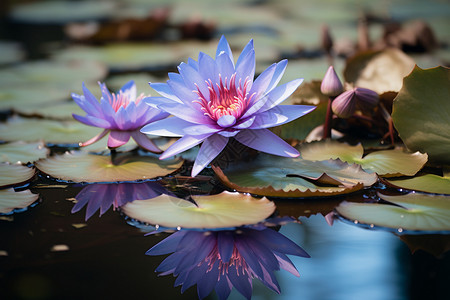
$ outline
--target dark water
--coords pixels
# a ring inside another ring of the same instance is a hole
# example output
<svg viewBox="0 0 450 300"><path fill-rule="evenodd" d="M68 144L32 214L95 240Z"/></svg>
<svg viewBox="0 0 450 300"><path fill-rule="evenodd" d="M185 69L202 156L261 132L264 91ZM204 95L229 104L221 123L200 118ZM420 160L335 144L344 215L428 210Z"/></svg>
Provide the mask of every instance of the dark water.
<svg viewBox="0 0 450 300"><path fill-rule="evenodd" d="M24 212L2 217L0 221L0 250L7 251L0 258L0 290L4 299L198 299L196 288L190 288L182 295L179 287L173 288L175 279L170 275L158 277L154 271L165 256L146 256L144 252L169 235L165 233L146 237L141 230L128 224L124 217L117 211L110 210L100 217L96 214L85 223L85 208L74 214L70 212L73 206L72 199L82 188L60 185L56 187L33 189L41 198L38 204ZM444 299L448 292L450 257L448 252L438 258L420 249L412 255L406 243L391 232L363 229L337 220L331 228L321 214L308 217L300 217L302 224L292 223L282 226L280 232L298 244L310 254L311 258L290 257L301 274L300 279L285 271L276 272L282 292L279 296L254 279L253 299ZM296 204L285 201L276 201L280 212L291 210L293 214L302 209L302 204ZM438 243L431 250L439 249L439 243L449 244L448 236L428 236L428 241L422 243L422 247ZM233 290L229 299L244 299L239 293ZM51 250L56 245L66 245L61 251ZM214 292L207 299L216 299ZM417 240L421 236L412 236Z"/></svg>

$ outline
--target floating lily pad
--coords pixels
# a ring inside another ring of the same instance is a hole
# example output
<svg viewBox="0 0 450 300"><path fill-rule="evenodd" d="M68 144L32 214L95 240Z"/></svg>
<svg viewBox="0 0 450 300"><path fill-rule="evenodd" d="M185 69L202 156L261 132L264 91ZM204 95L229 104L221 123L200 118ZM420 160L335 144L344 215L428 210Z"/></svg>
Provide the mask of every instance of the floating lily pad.
<svg viewBox="0 0 450 300"><path fill-rule="evenodd" d="M19 107L15 107L14 111L20 114L30 116L37 116L49 119L66 120L73 120L72 114L82 115L86 113L74 102L62 102L44 103L40 105L26 105Z"/></svg>
<svg viewBox="0 0 450 300"><path fill-rule="evenodd" d="M29 206L33 203L39 198L39 194L34 194L29 190L22 191L18 192L11 188L11 189L0 190L0 214L8 214L12 212L16 209L23 209Z"/></svg>
<svg viewBox="0 0 450 300"><path fill-rule="evenodd" d="M363 224L377 226L392 228L401 233L405 230L447 231L450 231L450 197L415 193L405 194L407 195L395 196L379 195L382 199L395 205L372 203L359 203L343 202L335 209L338 213L347 219Z"/></svg>
<svg viewBox="0 0 450 300"><path fill-rule="evenodd" d="M29 168L25 166L18 164L0 163L0 187L2 187L16 184L23 183L34 177L35 171L33 168Z"/></svg>
<svg viewBox="0 0 450 300"><path fill-rule="evenodd" d="M47 60L45 61L37 61L24 63L0 70L0 85L2 88L15 86L18 87L37 87L45 91L50 88L53 89L57 88L64 90L67 94L68 99L71 91L81 91L82 82L88 83L92 82L96 82L103 79L107 74L107 70L104 64L87 60L81 61L59 61Z"/></svg>
<svg viewBox="0 0 450 300"><path fill-rule="evenodd" d="M33 142L43 140L45 143L63 145L77 145L81 142L88 140L101 132L101 129L94 127L88 126L76 121L60 121L15 117L10 119L0 127L0 140L9 141L18 141Z"/></svg>
<svg viewBox="0 0 450 300"><path fill-rule="evenodd" d="M170 174L180 168L183 162L181 159L167 160L160 160L154 156L139 156L128 153L116 160L116 164L111 164L111 156L96 155L87 153L82 151L73 151L60 155L51 157L47 159L38 161L35 165L40 171L57 179L65 181L82 182L117 182L143 180L150 179Z"/></svg>
<svg viewBox="0 0 450 300"><path fill-rule="evenodd" d="M69 22L90 21L94 19L98 19L112 16L117 8L117 4L113 2L97 1L91 2L93 1L48 1L46 2L41 2L29 3L15 6L12 10L11 14L11 18L16 21L20 21L25 23L58 24L64 24Z"/></svg>
<svg viewBox="0 0 450 300"><path fill-rule="evenodd" d="M450 177L446 176L442 177L437 175L431 174L420 176L408 179L396 180L389 180L387 181L389 184L399 188L424 192L442 194L450 194Z"/></svg>
<svg viewBox="0 0 450 300"><path fill-rule="evenodd" d="M98 47L78 46L69 48L60 52L54 54L58 60L69 61L75 60L77 61L81 60L96 61L106 64L109 68L123 71L126 70L140 70L164 68L177 65L182 61L187 61L188 57L192 57L197 59L198 51L205 51L202 47L209 45L204 43L197 43L196 46L183 43L160 44L150 43L134 43L121 44L117 43ZM194 50L191 46L197 49L194 55L190 55Z"/></svg>
<svg viewBox="0 0 450 300"><path fill-rule="evenodd" d="M0 51L2 54L0 57L0 65L16 63L23 60L25 56L25 53L23 49L20 44L15 42L7 41L2 40L1 42L0 40Z"/></svg>
<svg viewBox="0 0 450 300"><path fill-rule="evenodd" d="M271 215L275 209L274 203L265 198L258 199L250 196L238 193L231 193L226 191L217 195L199 196L191 196L196 204L180 198L164 195L148 200L139 200L128 203L122 207L122 211L128 216L139 221L170 228L226 228L259 223Z"/></svg>
<svg viewBox="0 0 450 300"><path fill-rule="evenodd" d="M367 186L374 184L377 180L376 174L369 174L362 170L360 166L355 164L351 165L339 160L333 160L314 162L297 158L288 158L280 157L264 154L259 154L259 156L250 162L242 162L230 164L226 170L222 171L219 167L213 166L213 169L224 184L229 187L241 192L246 192L258 195L285 197L303 197L328 196L353 192Z"/></svg>
<svg viewBox="0 0 450 300"><path fill-rule="evenodd" d="M404 79L403 87L394 100L392 116L395 128L397 129L401 138L407 147L413 151L420 151L428 154L430 161L450 164L450 155L449 155L450 143L450 69L444 67L440 67L429 69L421 69L417 66L412 73Z"/></svg>
<svg viewBox="0 0 450 300"><path fill-rule="evenodd" d="M373 172L383 176L399 176L403 175L412 176L416 174L424 165L427 161L428 156L419 152L411 153L407 153L400 149L376 151L369 154L363 157L364 150L361 144L354 146L332 140L323 140L318 142L306 143L300 145L299 150L303 159L314 161L318 161L332 159L339 159L348 163L355 163L361 165L364 170L369 173Z"/></svg>
<svg viewBox="0 0 450 300"><path fill-rule="evenodd" d="M18 163L24 163L33 162L39 159L47 157L49 153L49 149L45 148L44 144L41 142L35 143L13 142L13 143L0 144L0 162Z"/></svg>
<svg viewBox="0 0 450 300"><path fill-rule="evenodd" d="M10 110L12 109L20 111L29 109L28 107L36 108L42 105L48 105L66 99L70 97L70 91L58 88L31 86L16 86L6 86L1 88L0 93L0 110ZM2 75L0 71L0 76Z"/></svg>
<svg viewBox="0 0 450 300"><path fill-rule="evenodd" d="M370 89L380 94L391 91L399 91L402 87L403 78L413 70L415 64L413 59L408 56L400 50L394 48L381 51L370 51L359 53L348 60L344 73L345 81L351 83L357 87L361 87Z"/></svg>

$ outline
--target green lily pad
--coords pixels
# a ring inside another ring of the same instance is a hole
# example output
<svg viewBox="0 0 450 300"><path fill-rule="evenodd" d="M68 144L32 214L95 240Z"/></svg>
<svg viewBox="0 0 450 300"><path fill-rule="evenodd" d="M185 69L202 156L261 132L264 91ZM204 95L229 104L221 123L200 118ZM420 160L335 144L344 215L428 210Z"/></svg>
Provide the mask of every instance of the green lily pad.
<svg viewBox="0 0 450 300"><path fill-rule="evenodd" d="M368 51L360 53L348 60L344 73L345 81L351 83L357 87L361 87L370 89L380 94L391 91L399 91L402 86L402 79L413 70L415 64L413 59L408 56L400 50L393 48L380 51Z"/></svg>
<svg viewBox="0 0 450 300"><path fill-rule="evenodd" d="M20 107L15 108L14 111L20 114L28 116L38 116L44 118L58 120L73 120L72 114L84 115L86 113L74 102L56 102L51 103L44 103L38 106L36 105L28 105Z"/></svg>
<svg viewBox="0 0 450 300"><path fill-rule="evenodd" d="M400 233L406 230L450 231L450 197L415 193L411 193L406 195L396 196L391 196L379 194L382 199L395 205L372 203L360 203L342 202L335 210L344 217L355 222L368 225L386 227L395 229Z"/></svg>
<svg viewBox="0 0 450 300"><path fill-rule="evenodd" d="M15 20L27 23L58 24L64 24L70 22L85 21L103 18L114 15L117 6L114 2L92 1L49 1L45 2L41 2L29 3L15 6L12 10L11 14L11 18Z"/></svg>
<svg viewBox="0 0 450 300"><path fill-rule="evenodd" d="M416 177L408 179L396 180L386 180L389 184L395 187L405 189L426 192L430 193L443 194L450 194L450 176L446 176L442 177L437 175L431 174L427 174L425 175Z"/></svg>
<svg viewBox="0 0 450 300"><path fill-rule="evenodd" d="M405 77L402 88L394 100L392 116L395 127L406 146L413 151L426 152L429 156L430 161L449 164L450 160L449 152L450 144L450 68L440 67L428 69L421 69L417 66L410 75Z"/></svg>
<svg viewBox="0 0 450 300"><path fill-rule="evenodd" d="M13 143L0 144L0 162L19 163L24 163L33 162L42 158L46 158L49 153L49 149L46 148L42 142L35 143L13 142Z"/></svg>
<svg viewBox="0 0 450 300"><path fill-rule="evenodd" d="M0 57L0 65L16 63L23 60L25 56L25 52L24 50L19 43L14 42L10 41L1 40L0 43L0 51L2 54Z"/></svg>
<svg viewBox="0 0 450 300"><path fill-rule="evenodd" d="M0 163L0 187L8 186L26 182L34 177L35 173L35 169L26 167L19 164Z"/></svg>
<svg viewBox="0 0 450 300"><path fill-rule="evenodd" d="M11 188L10 189L0 190L0 214L8 214L17 209L22 209L27 207L33 203L39 198L39 194L33 194L30 190L26 190L18 192Z"/></svg>
<svg viewBox="0 0 450 300"><path fill-rule="evenodd" d="M83 151L72 151L64 154L37 161L35 165L40 171L57 179L65 181L82 182L117 182L143 180L164 176L174 172L181 167L183 160L179 159L169 160L160 160L155 156L140 156L127 153L118 158L114 165L111 161L111 156L89 154Z"/></svg>
<svg viewBox="0 0 450 300"><path fill-rule="evenodd" d="M45 87L45 88L34 86L21 86L23 85L16 86L6 86L1 88L0 93L0 110L9 110L13 109L19 111L25 111L31 107L34 109L43 105L51 106L55 102L61 101L70 97L70 92L59 88Z"/></svg>
<svg viewBox="0 0 450 300"><path fill-rule="evenodd" d="M7 87L34 87L42 89L44 91L54 89L59 89L64 90L66 94L68 99L72 91L76 92L81 91L82 82L89 83L96 82L103 79L107 74L108 70L106 69L105 65L97 62L89 61L62 61L44 60L24 63L0 70L0 87L4 88Z"/></svg>
<svg viewBox="0 0 450 300"><path fill-rule="evenodd" d="M152 199L146 200L138 200L128 203L120 208L128 216L139 221L170 228L221 228L236 227L258 223L269 217L275 210L275 204L264 197L260 199L243 194L224 191L218 195L196 196L191 196L196 204L183 199L178 198L167 195L162 195Z"/></svg>
<svg viewBox="0 0 450 300"><path fill-rule="evenodd" d="M360 166L355 164L351 165L339 160L320 161L316 162L305 160L298 158L288 158L275 156L264 154L259 154L258 157L250 162L241 162L230 164L226 170L222 170L214 165L213 169L223 183L227 186L241 192L246 192L258 195L284 197L303 197L328 196L353 192L364 187L374 184L377 180L376 174L370 174L362 170Z"/></svg>
<svg viewBox="0 0 450 300"><path fill-rule="evenodd" d="M76 121L60 121L15 117L10 119L0 127L0 140L9 141L17 141L34 142L42 140L46 143L62 145L77 145L81 142L87 141L94 136L100 133L102 129L95 127L88 126Z"/></svg>
<svg viewBox="0 0 450 300"><path fill-rule="evenodd" d="M304 143L299 146L299 150L302 158L307 160L318 161L330 159L339 159L351 164L354 163L359 164L367 172L373 172L383 176L399 176L403 175L412 176L416 174L424 165L427 161L428 156L419 152L411 153L407 153L400 149L376 151L369 154L363 157L364 150L361 144L353 146L333 140L323 140L318 142Z"/></svg>
<svg viewBox="0 0 450 300"><path fill-rule="evenodd" d="M188 44L180 43L163 44L147 43L129 43L125 44L121 43L111 44L99 47L77 46L71 47L59 52L54 55L58 60L67 61L78 60L96 61L106 64L110 69L125 70L140 70L148 68L158 68L178 65L180 61L187 61L187 59L194 50ZM201 47L204 43L197 43L196 49L203 51ZM197 59L198 51L192 57Z"/></svg>

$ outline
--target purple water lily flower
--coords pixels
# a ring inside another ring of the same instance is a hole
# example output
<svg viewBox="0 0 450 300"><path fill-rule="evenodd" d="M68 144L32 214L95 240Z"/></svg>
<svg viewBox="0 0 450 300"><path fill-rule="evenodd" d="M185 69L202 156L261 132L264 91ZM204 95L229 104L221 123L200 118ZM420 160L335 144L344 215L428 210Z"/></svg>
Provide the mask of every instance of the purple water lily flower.
<svg viewBox="0 0 450 300"><path fill-rule="evenodd" d="M159 158L163 159L173 156L199 144L203 143L195 161L191 176L195 176L213 160L225 147L230 137L234 137L239 142L254 149L276 155L291 157L297 157L300 153L268 129L286 123L304 115L313 110L315 106L291 105L277 106L292 94L301 83L303 79L297 79L277 87L287 65L287 60L283 60L270 66L254 80L255 68L255 53L252 40L246 45L235 64L230 47L226 39L222 37L218 45L215 59L201 52L197 61L189 59L187 63L181 63L178 67L179 73L169 73L168 83L151 83L151 87L163 96L161 97L150 97L144 100L150 105L172 114L174 117L149 124L142 128L143 133L165 136L182 137L165 151Z"/></svg>
<svg viewBox="0 0 450 300"><path fill-rule="evenodd" d="M252 279L256 278L263 282L265 286L280 294L280 288L273 271L283 269L296 276L300 276L296 268L286 254L304 257L310 257L304 250L282 234L267 227L262 228L240 228L234 231L232 230L205 232L193 231L177 231L147 251L146 255L162 255L172 253L155 270L162 275L172 274L176 277L175 286L182 285L181 292L196 284L199 298L205 298L214 288L220 300L226 299L234 286L245 298L250 299L252 294Z"/></svg>
<svg viewBox="0 0 450 300"><path fill-rule="evenodd" d="M112 205L114 210L124 205L129 202L136 200L144 200L154 198L162 194L171 194L170 192L157 182L145 182L143 183L123 183L101 184L96 184L88 185L81 190L75 197L77 202L72 209L72 214L80 211L83 207L87 205L85 220L87 220L100 208L100 216L104 214Z"/></svg>
<svg viewBox="0 0 450 300"><path fill-rule="evenodd" d="M86 87L83 82L83 95L71 94L74 100L87 114L86 116L72 115L75 119L87 125L104 128L103 132L89 140L79 145L82 146L87 146L103 138L106 134L110 133L107 144L109 148L113 149L121 146L127 143L131 137L136 141L138 145L151 152L160 153L162 152L146 135L140 132L140 128L144 125L167 117L169 114L158 109L150 107L141 100L145 97L143 93L138 97L136 97L136 86L134 81L130 81L122 87L118 93L110 93L105 84L99 83L102 92L102 96L99 102Z"/></svg>

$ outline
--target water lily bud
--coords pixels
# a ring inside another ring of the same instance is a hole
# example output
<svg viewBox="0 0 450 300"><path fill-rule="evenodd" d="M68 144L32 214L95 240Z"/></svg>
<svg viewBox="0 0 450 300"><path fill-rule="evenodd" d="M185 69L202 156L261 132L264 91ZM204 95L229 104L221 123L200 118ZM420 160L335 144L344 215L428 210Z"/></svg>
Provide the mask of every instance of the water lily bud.
<svg viewBox="0 0 450 300"><path fill-rule="evenodd" d="M369 89L363 88L358 88L360 87L356 88L355 87L355 91L357 100L357 104L360 109L364 110L368 110L373 109L377 105L379 101L379 97L377 93L376 92Z"/></svg>
<svg viewBox="0 0 450 300"><path fill-rule="evenodd" d="M340 80L333 67L334 66L330 66L327 71L322 81L321 86L321 90L322 94L323 94L330 97L334 97L340 94L343 90L343 86Z"/></svg>
<svg viewBox="0 0 450 300"><path fill-rule="evenodd" d="M341 118L347 118L351 117L354 113L356 109L356 94L355 89L352 89L341 94L334 99L332 103L332 109L335 115L336 115Z"/></svg>

